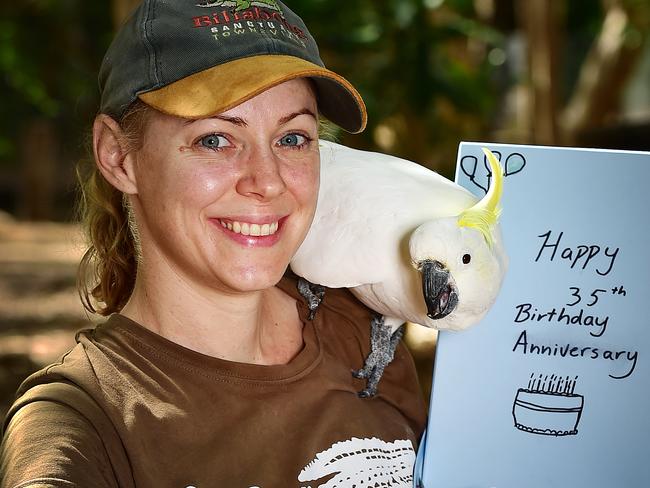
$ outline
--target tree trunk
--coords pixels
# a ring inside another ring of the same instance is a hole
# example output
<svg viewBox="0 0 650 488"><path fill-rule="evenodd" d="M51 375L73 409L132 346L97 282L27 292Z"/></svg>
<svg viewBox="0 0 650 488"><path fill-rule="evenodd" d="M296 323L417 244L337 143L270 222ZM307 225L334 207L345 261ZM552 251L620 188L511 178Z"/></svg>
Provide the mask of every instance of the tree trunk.
<svg viewBox="0 0 650 488"><path fill-rule="evenodd" d="M627 32L634 24L633 11L627 11L624 2L617 0L609 0L607 4L603 25L582 66L574 92L562 115L562 124L569 144L574 143L581 132L587 129L600 126L607 122L608 118L618 113L621 100L621 94L641 52L643 44L643 38L646 34L643 28L636 30L641 40L631 45L625 41Z"/></svg>
<svg viewBox="0 0 650 488"><path fill-rule="evenodd" d="M21 158L23 175L22 180L23 187L21 193L22 197L19 212L21 217L31 220L47 220L55 217L54 206L58 180L59 154L59 145L54 122L48 119L38 118L29 121L21 132L20 137Z"/></svg>
<svg viewBox="0 0 650 488"><path fill-rule="evenodd" d="M530 135L529 140L536 144L554 145L558 143L559 134L558 125L559 85L558 68L559 64L558 53L558 43L561 30L563 12L559 3L546 0L519 0L518 6L521 23L525 30L527 41L527 53L530 77L529 81Z"/></svg>

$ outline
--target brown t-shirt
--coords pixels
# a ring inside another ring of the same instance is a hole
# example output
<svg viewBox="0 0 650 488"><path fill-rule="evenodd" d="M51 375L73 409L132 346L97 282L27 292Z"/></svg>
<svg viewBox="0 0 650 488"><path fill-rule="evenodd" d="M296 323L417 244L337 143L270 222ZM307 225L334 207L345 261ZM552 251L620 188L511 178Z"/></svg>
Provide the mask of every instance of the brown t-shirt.
<svg viewBox="0 0 650 488"><path fill-rule="evenodd" d="M0 467L3 487L152 487L195 488L410 486L417 442L425 424L425 409L411 357L402 343L397 349L394 361L386 368L376 398L362 399L356 395L366 385L351 376L351 370L361 367L369 349L370 312L346 290L328 290L313 321L307 320L307 308L295 289L295 282L285 278L279 287L298 300L299 311L304 323L304 349L286 365L263 366L225 361L197 353L169 341L121 315L113 315L104 324L78 334L76 347L59 361L26 379L6 420Z"/></svg>

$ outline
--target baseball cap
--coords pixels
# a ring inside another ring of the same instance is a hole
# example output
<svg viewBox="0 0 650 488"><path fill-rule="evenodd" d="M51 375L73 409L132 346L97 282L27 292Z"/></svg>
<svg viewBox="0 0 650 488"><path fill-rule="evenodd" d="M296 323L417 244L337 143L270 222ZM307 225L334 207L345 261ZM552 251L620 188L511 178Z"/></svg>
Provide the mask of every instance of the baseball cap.
<svg viewBox="0 0 650 488"><path fill-rule="evenodd" d="M301 18L279 0L144 0L119 29L103 60L99 76L101 95L101 112L118 119L137 98L164 113L192 119L210 116L227 110L278 84L292 79L306 77L313 81L321 114L349 132L356 133L365 129L367 118L365 105L359 93L345 78L327 69L320 58L318 47Z"/></svg>

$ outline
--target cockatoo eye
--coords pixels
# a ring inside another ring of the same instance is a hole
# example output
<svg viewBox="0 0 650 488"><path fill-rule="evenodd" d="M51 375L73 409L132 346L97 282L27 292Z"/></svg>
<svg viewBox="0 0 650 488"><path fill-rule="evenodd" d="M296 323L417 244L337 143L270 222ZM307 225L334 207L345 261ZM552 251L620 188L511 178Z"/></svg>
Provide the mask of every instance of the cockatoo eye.
<svg viewBox="0 0 650 488"><path fill-rule="evenodd" d="M471 255L469 254L464 254L462 257L462 263L466 265L470 263L471 261Z"/></svg>

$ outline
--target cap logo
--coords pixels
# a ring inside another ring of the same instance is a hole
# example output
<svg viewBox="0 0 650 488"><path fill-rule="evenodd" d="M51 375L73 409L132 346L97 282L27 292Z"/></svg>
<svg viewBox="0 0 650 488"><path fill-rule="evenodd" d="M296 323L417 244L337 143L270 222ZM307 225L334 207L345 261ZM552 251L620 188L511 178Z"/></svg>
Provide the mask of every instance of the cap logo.
<svg viewBox="0 0 650 488"><path fill-rule="evenodd" d="M279 6L275 0L214 0L196 4L196 6L208 8L213 7L225 7L229 8L233 7L236 12L250 8L251 6L264 7L280 12L281 10Z"/></svg>
<svg viewBox="0 0 650 488"><path fill-rule="evenodd" d="M203 8L220 7L205 15L195 16L191 19L193 28L208 28L213 38L218 41L235 38L240 35L260 35L276 37L282 37L291 41L302 48L306 48L307 34L298 26L289 22L282 11L279 3L275 0L212 0L195 5Z"/></svg>

